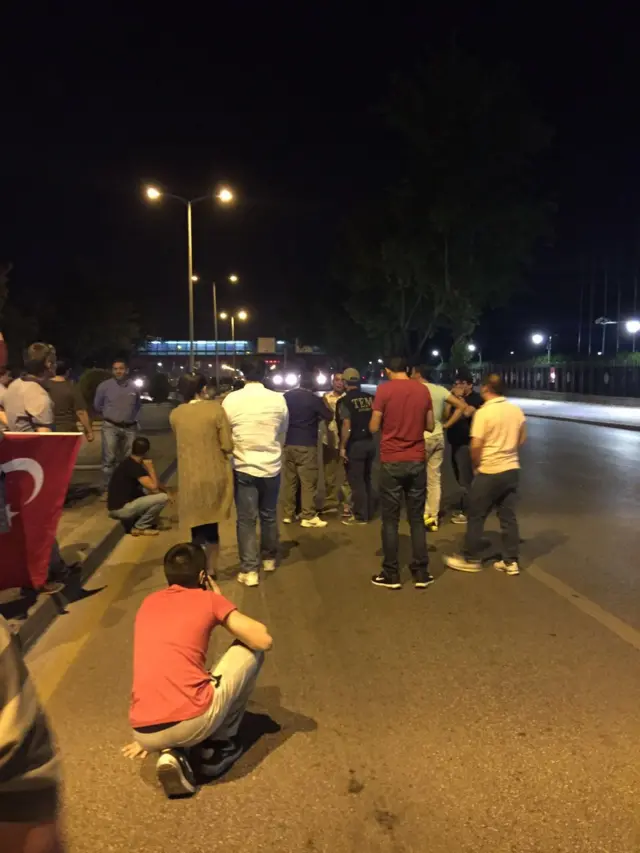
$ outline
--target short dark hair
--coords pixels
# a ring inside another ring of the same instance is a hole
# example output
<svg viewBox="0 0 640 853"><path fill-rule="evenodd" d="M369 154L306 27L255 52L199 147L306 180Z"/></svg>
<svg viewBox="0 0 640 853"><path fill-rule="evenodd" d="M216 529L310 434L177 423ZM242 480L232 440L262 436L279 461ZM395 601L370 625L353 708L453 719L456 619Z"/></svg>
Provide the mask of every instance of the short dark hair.
<svg viewBox="0 0 640 853"><path fill-rule="evenodd" d="M408 359L404 356L394 356L387 359L386 362L386 366L389 371L394 373L398 373L407 372L408 364Z"/></svg>
<svg viewBox="0 0 640 853"><path fill-rule="evenodd" d="M131 454L137 456L143 456L149 451L150 447L150 443L149 439L143 436L137 436L134 440L132 444L132 449Z"/></svg>
<svg viewBox="0 0 640 853"><path fill-rule="evenodd" d="M485 376L482 381L481 385L488 388L493 393L499 396L504 396L505 392L505 384L503 379L498 373L492 373Z"/></svg>
<svg viewBox="0 0 640 853"><path fill-rule="evenodd" d="M63 376L67 374L71 369L71 364L69 360L62 358L57 361L56 368L56 375Z"/></svg>
<svg viewBox="0 0 640 853"><path fill-rule="evenodd" d="M117 357L112 359L111 365L112 367L116 365L117 364L122 364L126 367L128 367L129 366L128 361L126 357Z"/></svg>
<svg viewBox="0 0 640 853"><path fill-rule="evenodd" d="M196 588L200 586L200 574L206 570L206 558L204 550L200 546L189 543L179 543L171 548L164 557L164 568L166 580L169 585L177 585L189 588Z"/></svg>
<svg viewBox="0 0 640 853"><path fill-rule="evenodd" d="M262 382L265 377L265 367L264 363L261 359L253 358L248 358L243 362L242 369L246 381L251 382Z"/></svg>
<svg viewBox="0 0 640 853"><path fill-rule="evenodd" d="M467 368L462 368L457 371L456 377L456 382L463 382L468 383L473 385L474 382L473 375Z"/></svg>
<svg viewBox="0 0 640 853"><path fill-rule="evenodd" d="M424 364L416 364L413 368L425 381L429 380L431 377L431 369L428 365Z"/></svg>
<svg viewBox="0 0 640 853"><path fill-rule="evenodd" d="M302 372L300 379L300 387L309 390L315 390L314 379L314 372L304 369Z"/></svg>
<svg viewBox="0 0 640 853"><path fill-rule="evenodd" d="M195 398L207 385L206 377L200 373L186 373L181 376L178 383L178 391L185 402L189 402Z"/></svg>
<svg viewBox="0 0 640 853"><path fill-rule="evenodd" d="M36 376L41 376L47 371L47 364L52 362L55 368L56 354L55 349L52 345L42 342L37 342L30 345L26 351L24 365L27 373Z"/></svg>

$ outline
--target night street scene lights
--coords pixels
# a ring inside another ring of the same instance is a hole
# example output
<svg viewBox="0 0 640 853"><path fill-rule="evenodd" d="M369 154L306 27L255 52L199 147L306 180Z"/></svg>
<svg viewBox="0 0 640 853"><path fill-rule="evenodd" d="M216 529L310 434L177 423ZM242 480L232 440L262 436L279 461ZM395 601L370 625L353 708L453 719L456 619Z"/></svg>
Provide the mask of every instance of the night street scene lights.
<svg viewBox="0 0 640 853"><path fill-rule="evenodd" d="M636 335L640 330L640 320L636 319L630 319L625 322L625 329L628 334L632 335Z"/></svg>
<svg viewBox="0 0 640 853"><path fill-rule="evenodd" d="M189 370L193 372L195 363L194 342L195 333L194 328L195 320L194 313L194 284L197 279L193 273L193 246L192 223L192 208L194 204L211 199L217 200L222 204L227 205L235 200L235 195L228 186L219 186L215 193L201 196L193 199L188 199L172 193L168 193L153 185L147 185L144 189L144 195L150 202L156 202L165 197L179 201L186 206L187 218L188 292L189 302Z"/></svg>
<svg viewBox="0 0 640 853"><path fill-rule="evenodd" d="M552 340L552 336L549 334L537 332L531 334L531 342L536 346L540 346L546 343L547 353L547 360L550 364L551 358Z"/></svg>

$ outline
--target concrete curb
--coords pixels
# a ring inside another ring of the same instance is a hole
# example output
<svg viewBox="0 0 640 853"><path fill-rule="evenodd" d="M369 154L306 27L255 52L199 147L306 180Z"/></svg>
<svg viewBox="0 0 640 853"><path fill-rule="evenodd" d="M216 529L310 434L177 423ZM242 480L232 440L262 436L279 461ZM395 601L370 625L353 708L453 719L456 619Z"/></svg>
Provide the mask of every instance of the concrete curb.
<svg viewBox="0 0 640 853"><path fill-rule="evenodd" d="M57 617L67 612L67 606L80 598L80 592L83 586L110 554L125 534L121 522L114 521L110 528L102 538L88 553L82 564L82 570L68 582L60 593L54 595L40 596L36 601L25 619L21 622L16 634L25 653L42 635ZM160 475L161 480L169 479L176 470L178 460L174 460Z"/></svg>
<svg viewBox="0 0 640 853"><path fill-rule="evenodd" d="M558 415L553 415L534 413L529 413L525 412L526 418L536 418L560 421L576 424L584 424L588 425L633 431L640 431L640 425L635 425L611 422L607 422L574 418L566 417Z"/></svg>

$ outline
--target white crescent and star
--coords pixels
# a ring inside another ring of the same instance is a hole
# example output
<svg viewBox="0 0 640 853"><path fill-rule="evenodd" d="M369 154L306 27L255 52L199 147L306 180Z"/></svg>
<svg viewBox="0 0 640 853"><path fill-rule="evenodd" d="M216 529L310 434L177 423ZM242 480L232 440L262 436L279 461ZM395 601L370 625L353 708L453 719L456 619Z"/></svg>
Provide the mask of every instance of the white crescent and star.
<svg viewBox="0 0 640 853"><path fill-rule="evenodd" d="M44 484L44 472L41 465L33 458L17 458L4 463L0 464L0 470L6 474L18 471L24 471L30 474L33 480L33 487L31 495L23 504L26 505L33 501L39 494ZM13 518L19 513L12 511L9 504L6 505L7 518L10 525Z"/></svg>

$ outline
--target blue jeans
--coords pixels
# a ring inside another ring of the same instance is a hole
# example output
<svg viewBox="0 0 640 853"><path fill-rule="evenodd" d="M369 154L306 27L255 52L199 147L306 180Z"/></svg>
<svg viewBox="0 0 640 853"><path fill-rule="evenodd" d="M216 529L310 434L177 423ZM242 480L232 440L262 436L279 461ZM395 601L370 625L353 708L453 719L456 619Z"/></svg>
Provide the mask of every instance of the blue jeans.
<svg viewBox="0 0 640 853"><path fill-rule="evenodd" d="M262 559L276 559L278 551L279 538L277 520L277 509L280 481L280 473L274 477L258 477L240 472L234 472L234 486L237 517L237 534L241 568L242 572L259 571ZM256 521L260 518L260 551L256 537Z"/></svg>
<svg viewBox="0 0 640 853"><path fill-rule="evenodd" d="M425 527L423 517L426 495L426 468L424 462L407 462L382 463L380 479L380 498L382 522L383 572L389 576L396 578L399 574L398 552L399 548L399 525L401 506L404 498L411 535L412 559L410 567L413 572L424 571L428 565L428 558Z"/></svg>
<svg viewBox="0 0 640 853"><path fill-rule="evenodd" d="M113 471L118 464L131 454L132 446L138 430L137 425L129 427L119 427L104 420L102 427L102 465L104 477L104 489L107 489Z"/></svg>
<svg viewBox="0 0 640 853"><path fill-rule="evenodd" d="M115 519L125 522L134 522L133 527L140 529L150 529L154 524L168 501L168 495L160 491L161 493L145 495L126 504L121 509L109 511L109 516Z"/></svg>

